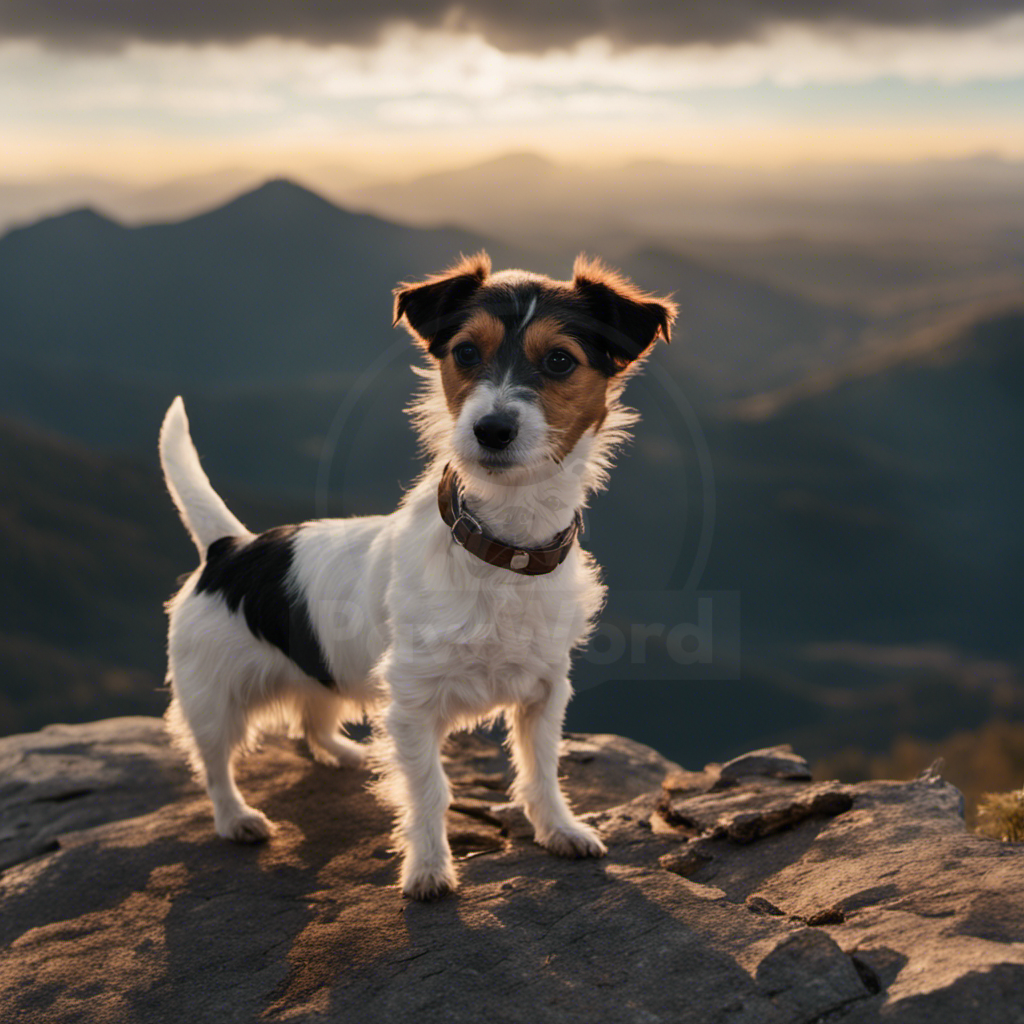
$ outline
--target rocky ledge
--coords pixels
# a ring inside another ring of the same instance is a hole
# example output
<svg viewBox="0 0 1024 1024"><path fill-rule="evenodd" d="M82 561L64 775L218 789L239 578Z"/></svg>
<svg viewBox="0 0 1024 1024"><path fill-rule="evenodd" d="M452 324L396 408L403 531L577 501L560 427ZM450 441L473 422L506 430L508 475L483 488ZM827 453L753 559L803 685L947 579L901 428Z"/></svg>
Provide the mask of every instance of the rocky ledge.
<svg viewBox="0 0 1024 1024"><path fill-rule="evenodd" d="M214 837L208 804L165 741L160 721L133 717L0 739L0 1002L6 1022L350 1021L627 1022L968 1022L1024 1022L1024 848L971 836L964 828L959 792L932 772L911 782L813 783L804 761L783 748L756 752L724 765L687 773L642 745L614 736L570 736L563 761L567 789L604 835L611 851L604 861L561 861L534 846L519 811L503 805L507 766L496 741L477 735L457 737L446 753L456 795L449 825L463 880L459 893L433 904L408 904L398 892L387 817L365 788L366 776L315 765L295 743L274 740L242 764L241 787L281 827L272 841L261 847L237 847Z"/></svg>

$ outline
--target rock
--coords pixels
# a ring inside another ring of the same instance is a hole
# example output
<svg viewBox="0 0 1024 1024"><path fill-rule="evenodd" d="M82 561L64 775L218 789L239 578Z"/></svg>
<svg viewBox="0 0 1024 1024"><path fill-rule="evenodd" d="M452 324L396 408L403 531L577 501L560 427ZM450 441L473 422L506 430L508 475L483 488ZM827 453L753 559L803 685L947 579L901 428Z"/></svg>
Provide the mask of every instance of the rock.
<svg viewBox="0 0 1024 1024"><path fill-rule="evenodd" d="M867 989L851 958L844 953L832 938L823 931L806 928L784 937L758 964L754 975L759 987L769 994L775 1006L784 1012L786 1020L809 1021L865 999Z"/></svg>
<svg viewBox="0 0 1024 1024"><path fill-rule="evenodd" d="M75 726L53 725L37 733L0 738L0 870L59 848L58 836L116 820L147 813L176 798L190 777L181 758L169 748L162 720L139 717Z"/></svg>
<svg viewBox="0 0 1024 1024"><path fill-rule="evenodd" d="M693 844L687 844L680 849L663 855L659 859L660 865L667 870L684 877L688 877L710 862L713 858L710 854L705 853Z"/></svg>
<svg viewBox="0 0 1024 1024"><path fill-rule="evenodd" d="M659 811L667 822L690 832L718 838L725 836L737 842L749 842L793 826L805 818L818 815L830 816L848 811L853 803L852 788L833 783L810 785L781 784L754 779L745 785L721 794L718 784L712 785L710 793L694 795L688 791L665 790L658 806Z"/></svg>
<svg viewBox="0 0 1024 1024"><path fill-rule="evenodd" d="M719 780L737 781L747 777L764 777L793 780L811 780L811 774L807 761L794 753L787 744L775 747L761 749L740 756L722 765L719 771Z"/></svg>
<svg viewBox="0 0 1024 1024"><path fill-rule="evenodd" d="M730 788L745 780L756 778L809 781L811 774L807 761L794 753L787 744L758 750L740 756L722 765L708 764L700 773L677 769L669 773L663 784L667 792L677 794L686 794Z"/></svg>
<svg viewBox="0 0 1024 1024"><path fill-rule="evenodd" d="M757 751L720 785L726 765L689 774L640 744L612 736L568 736L562 765L569 793L610 845L604 861L560 861L533 845L522 813L506 804L507 761L495 737L458 736L445 750L456 799L448 821L463 880L459 893L431 905L401 899L388 817L367 791L367 775L317 765L292 741L269 741L241 766L240 783L249 800L279 822L279 833L262 847L237 847L215 837L208 803L165 742L159 720L119 719L0 739L0 1004L5 1022L333 1021L634 1022L790 1024L801 1022L1013 1022L1024 1018L1024 848L967 834L956 790L936 776L905 783L815 784L793 775L792 752Z"/></svg>

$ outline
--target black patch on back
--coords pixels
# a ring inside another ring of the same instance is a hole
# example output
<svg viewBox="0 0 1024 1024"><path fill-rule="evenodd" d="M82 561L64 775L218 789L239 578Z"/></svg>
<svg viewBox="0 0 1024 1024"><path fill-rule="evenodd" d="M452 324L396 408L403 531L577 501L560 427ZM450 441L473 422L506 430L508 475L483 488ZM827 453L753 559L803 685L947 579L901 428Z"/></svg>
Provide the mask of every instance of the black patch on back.
<svg viewBox="0 0 1024 1024"><path fill-rule="evenodd" d="M247 626L254 636L275 645L306 674L326 685L333 685L334 680L312 627L307 604L304 598L291 592L288 583L294 552L294 539L300 527L282 526L264 532L250 541L235 537L221 538L209 546L205 563L195 589L197 593L219 594L233 613L241 607Z"/></svg>

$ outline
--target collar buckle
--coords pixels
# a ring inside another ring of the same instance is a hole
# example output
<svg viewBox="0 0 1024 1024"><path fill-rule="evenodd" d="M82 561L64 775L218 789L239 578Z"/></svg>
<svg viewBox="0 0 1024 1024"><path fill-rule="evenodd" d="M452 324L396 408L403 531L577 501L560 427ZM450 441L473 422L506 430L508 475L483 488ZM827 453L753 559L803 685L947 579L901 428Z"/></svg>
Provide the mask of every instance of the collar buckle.
<svg viewBox="0 0 1024 1024"><path fill-rule="evenodd" d="M481 525L472 514L463 507L459 509L458 514L450 529L453 539L461 545L464 541L465 535L460 533L460 526L464 526L468 533L476 532L481 533L483 532Z"/></svg>

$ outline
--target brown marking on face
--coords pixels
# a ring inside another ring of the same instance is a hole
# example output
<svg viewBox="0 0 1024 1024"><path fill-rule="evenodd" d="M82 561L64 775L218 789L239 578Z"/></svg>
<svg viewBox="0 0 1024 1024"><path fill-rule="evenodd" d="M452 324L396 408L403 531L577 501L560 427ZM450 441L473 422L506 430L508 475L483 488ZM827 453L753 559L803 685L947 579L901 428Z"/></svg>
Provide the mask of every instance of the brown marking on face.
<svg viewBox="0 0 1024 1024"><path fill-rule="evenodd" d="M479 370L494 356L505 336L505 328L499 319L484 311L478 310L469 317L447 346L447 351L440 362L441 382L449 409L453 417L457 417L467 396L476 382ZM478 366L467 370L458 366L452 354L455 346L469 341L478 347L482 360Z"/></svg>
<svg viewBox="0 0 1024 1024"><path fill-rule="evenodd" d="M547 353L554 349L563 349L576 359L578 365L565 379L545 378L540 393L540 401L545 419L554 436L555 456L560 459L568 455L586 430L592 427L599 428L607 414L607 398L608 378L600 371L589 365L584 351L577 341L561 332L561 325L554 318L544 318L531 323L524 333L523 341L525 354L538 367Z"/></svg>

